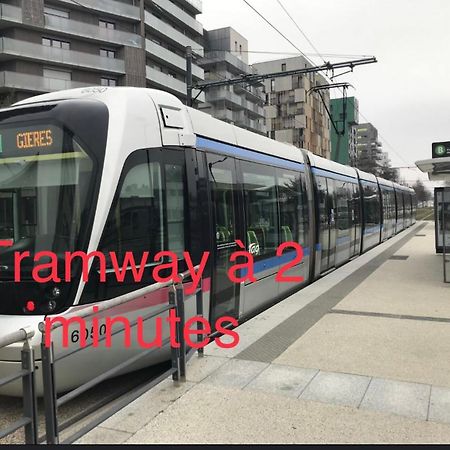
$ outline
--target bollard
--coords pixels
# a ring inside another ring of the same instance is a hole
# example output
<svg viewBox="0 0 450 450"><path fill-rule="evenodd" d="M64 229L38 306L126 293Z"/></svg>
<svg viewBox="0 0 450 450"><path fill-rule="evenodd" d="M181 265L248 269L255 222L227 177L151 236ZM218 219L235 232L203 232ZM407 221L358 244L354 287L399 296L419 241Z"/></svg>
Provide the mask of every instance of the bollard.
<svg viewBox="0 0 450 450"><path fill-rule="evenodd" d="M203 318L204 314L203 309L203 292L202 279L200 282L200 286L196 293L196 300L197 316ZM204 347L200 347L199 349L198 347L198 356L203 358L204 354ZM199 344L203 342L204 336L205 335L199 334L197 336L197 341ZM200 331L203 329L201 323L197 321L197 330Z"/></svg>
<svg viewBox="0 0 450 450"><path fill-rule="evenodd" d="M42 336L41 350L42 354L43 388L44 388L44 401L47 444L58 444L59 442L58 424L57 415L57 399L55 383L54 368L54 353L53 342L48 348L45 344L45 334L43 331Z"/></svg>
<svg viewBox="0 0 450 450"><path fill-rule="evenodd" d="M30 423L25 426L25 443L35 445L38 443L37 403L37 400L35 386L35 364L34 351L28 340L24 344L21 353L22 370L26 371L27 375L23 376L22 380L23 394L23 403L24 417L30 419Z"/></svg>
<svg viewBox="0 0 450 450"><path fill-rule="evenodd" d="M180 283L175 286L176 292L176 298L177 310L178 316L180 320L177 323L178 333L178 341L180 344L180 380L185 382L186 376L186 343L184 337L185 320L184 301L184 290L183 285L184 284Z"/></svg>
<svg viewBox="0 0 450 450"><path fill-rule="evenodd" d="M171 352L172 368L175 370L172 376L173 381L180 381L180 366L179 349L171 345ZM174 310L177 316L178 312L177 311L176 298L174 290L169 290L169 303L173 308L168 311ZM176 337L178 341L178 335L179 331L177 325L176 332Z"/></svg>

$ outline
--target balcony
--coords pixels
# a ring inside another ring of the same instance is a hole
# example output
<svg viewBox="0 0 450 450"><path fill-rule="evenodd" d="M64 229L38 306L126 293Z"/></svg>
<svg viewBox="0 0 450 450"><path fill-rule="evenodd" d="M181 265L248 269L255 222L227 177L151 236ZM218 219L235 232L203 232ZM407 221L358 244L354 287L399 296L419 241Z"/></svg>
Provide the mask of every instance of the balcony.
<svg viewBox="0 0 450 450"><path fill-rule="evenodd" d="M153 3L158 7L170 14L174 19L181 23L190 28L190 30L199 35L203 37L203 25L194 18L188 14L180 8L175 4L168 0L153 0Z"/></svg>
<svg viewBox="0 0 450 450"><path fill-rule="evenodd" d="M165 90L169 91L174 92L178 95L181 94L186 97L187 88L185 82L181 81L151 67L147 66L146 71L147 80L158 85Z"/></svg>
<svg viewBox="0 0 450 450"><path fill-rule="evenodd" d="M136 21L140 21L140 11L139 7L113 0L82 0L81 2L85 8L91 9L95 11L103 12L121 18L131 19ZM76 7L76 4L71 0L58 0L59 3L63 3L71 7Z"/></svg>
<svg viewBox="0 0 450 450"><path fill-rule="evenodd" d="M200 44L186 36L168 24L159 19L147 11L145 11L145 24L150 27L153 31L157 32L162 35L166 38L170 40L173 44L178 45L184 48L190 45L193 49L193 52L199 55L199 56L203 56L204 52L202 46Z"/></svg>
<svg viewBox="0 0 450 450"><path fill-rule="evenodd" d="M197 14L201 14L202 12L202 0L184 0L185 4L193 10L193 12Z"/></svg>
<svg viewBox="0 0 450 450"><path fill-rule="evenodd" d="M161 61L164 65L168 65L180 70L186 73L186 59L176 54L156 43L150 40L146 40L146 51L156 59ZM204 73L203 69L193 63L192 67L193 77L203 81L204 77Z"/></svg>
<svg viewBox="0 0 450 450"><path fill-rule="evenodd" d="M217 109L219 110L214 110L212 115L216 118L223 121L230 122L234 122L234 118L233 111L226 109Z"/></svg>
<svg viewBox="0 0 450 450"><path fill-rule="evenodd" d="M113 44L131 46L141 48L141 36L131 33L104 28L94 25L76 21L65 18L48 15L46 13L45 18L45 29L66 34L80 36L89 39Z"/></svg>
<svg viewBox="0 0 450 450"><path fill-rule="evenodd" d="M30 92L43 93L69 89L79 88L91 86L92 84L56 79L47 78L40 76L26 74L14 72L5 71L0 73L0 90L3 88L24 90Z"/></svg>
<svg viewBox="0 0 450 450"><path fill-rule="evenodd" d="M218 102L225 102L231 104L234 110L240 109L240 110L245 108L244 104L246 99L232 92L225 87L220 88L211 90L207 90L207 102L214 104Z"/></svg>
<svg viewBox="0 0 450 450"><path fill-rule="evenodd" d="M4 4L0 4L0 29L4 25L3 22L6 22L6 24L15 23L22 23L22 9L11 5Z"/></svg>
<svg viewBox="0 0 450 450"><path fill-rule="evenodd" d="M0 38L0 59L5 56L23 58L32 60L43 61L47 63L53 63L70 67L77 67L93 69L97 71L108 72L119 74L125 74L125 65L123 60L112 58L103 57L96 55L46 46L41 45L9 38Z"/></svg>
<svg viewBox="0 0 450 450"><path fill-rule="evenodd" d="M147 66L146 69L146 76L147 80L157 86L151 86L168 92L169 92L175 95L180 98L185 99L187 94L187 88L185 82L172 77L162 72L151 67ZM197 101L201 102L205 102L205 94L203 93L198 97ZM194 96L197 94L194 90Z"/></svg>
<svg viewBox="0 0 450 450"><path fill-rule="evenodd" d="M206 66L212 64L216 64L222 62L226 62L231 66L237 69L238 72L246 74L251 74L252 72L250 67L240 59L231 53L227 51L207 51L204 58L200 62L202 66Z"/></svg>

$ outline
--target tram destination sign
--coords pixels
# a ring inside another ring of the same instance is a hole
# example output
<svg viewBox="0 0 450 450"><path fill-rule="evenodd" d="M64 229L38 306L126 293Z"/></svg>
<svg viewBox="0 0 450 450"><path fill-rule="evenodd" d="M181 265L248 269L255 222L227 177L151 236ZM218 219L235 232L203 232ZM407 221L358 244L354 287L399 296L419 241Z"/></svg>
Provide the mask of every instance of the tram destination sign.
<svg viewBox="0 0 450 450"><path fill-rule="evenodd" d="M33 156L38 155L46 155L61 152L63 147L63 131L58 127L54 125L44 124L39 125L11 127L0 127L0 159L8 158Z"/></svg>
<svg viewBox="0 0 450 450"><path fill-rule="evenodd" d="M432 146L432 157L435 158L450 157L450 141L446 141L448 142L443 142L433 143Z"/></svg>

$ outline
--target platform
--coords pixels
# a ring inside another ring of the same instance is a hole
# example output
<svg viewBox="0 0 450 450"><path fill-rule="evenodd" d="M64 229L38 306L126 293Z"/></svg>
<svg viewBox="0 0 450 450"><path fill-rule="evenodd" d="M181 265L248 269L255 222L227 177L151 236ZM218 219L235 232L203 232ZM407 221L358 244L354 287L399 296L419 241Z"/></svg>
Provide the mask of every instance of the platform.
<svg viewBox="0 0 450 450"><path fill-rule="evenodd" d="M442 258L434 253L434 222L420 222L411 228L330 274L237 328L241 339L239 346L230 350L223 350L210 343L203 358L193 357L189 363L186 383L175 384L169 379L128 406L82 438L79 443L352 443L393 442L450 443L450 287L442 282Z"/></svg>

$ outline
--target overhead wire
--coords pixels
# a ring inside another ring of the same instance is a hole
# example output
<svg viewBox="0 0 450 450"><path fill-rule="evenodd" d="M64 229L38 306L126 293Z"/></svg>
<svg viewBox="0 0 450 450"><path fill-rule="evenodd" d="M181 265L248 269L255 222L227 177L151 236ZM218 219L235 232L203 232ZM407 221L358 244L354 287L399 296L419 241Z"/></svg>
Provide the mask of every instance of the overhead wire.
<svg viewBox="0 0 450 450"><path fill-rule="evenodd" d="M277 28L266 19L264 15L254 8L247 0L242 0L253 10L267 23L274 29L289 43L295 48L311 63L311 60L302 52L299 49L290 39L286 38L284 34L280 32ZM311 46L315 52L317 52L320 56L320 53L309 38L306 35L298 24L280 0L276 0L285 13L294 24L295 26L305 38ZM379 138L384 141L391 150L406 164L409 164L403 157L390 143L379 131ZM359 112L358 113L362 118L368 122L370 122L368 118L360 111L359 107L355 105L355 109ZM326 78L330 79L329 75L325 73L324 74ZM339 89L343 96L343 89L339 88Z"/></svg>

